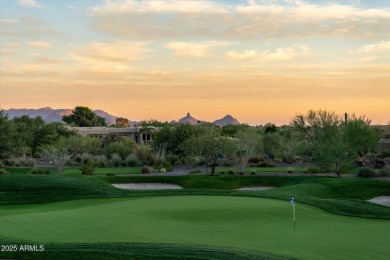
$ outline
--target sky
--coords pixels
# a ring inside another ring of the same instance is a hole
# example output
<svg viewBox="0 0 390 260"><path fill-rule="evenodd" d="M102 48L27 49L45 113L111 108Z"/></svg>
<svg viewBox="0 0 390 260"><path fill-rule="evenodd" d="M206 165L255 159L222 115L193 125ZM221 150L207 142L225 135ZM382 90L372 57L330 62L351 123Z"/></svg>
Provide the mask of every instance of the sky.
<svg viewBox="0 0 390 260"><path fill-rule="evenodd" d="M311 109L326 109L340 114L351 113L368 117L375 124L390 123L390 0L346 0L342 1L302 0L199 1L61 0L1 0L0 7L0 108L71 108L82 106L104 110L114 115L136 120L153 119L164 121L178 120L188 112L199 120L214 121L230 113L242 123L257 125L268 123L287 124L297 113L305 113Z"/></svg>

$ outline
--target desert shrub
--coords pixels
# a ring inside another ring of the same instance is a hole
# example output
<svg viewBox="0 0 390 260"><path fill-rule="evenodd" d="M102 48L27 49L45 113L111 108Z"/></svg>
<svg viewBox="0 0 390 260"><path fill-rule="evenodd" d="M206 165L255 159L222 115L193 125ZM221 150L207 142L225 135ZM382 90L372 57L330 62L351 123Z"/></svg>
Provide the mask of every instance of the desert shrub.
<svg viewBox="0 0 390 260"><path fill-rule="evenodd" d="M50 174L50 170L49 169L46 169L42 170L43 174Z"/></svg>
<svg viewBox="0 0 390 260"><path fill-rule="evenodd" d="M30 174L43 174L44 172L39 168L34 168L36 167L32 168L30 172L32 173Z"/></svg>
<svg viewBox="0 0 390 260"><path fill-rule="evenodd" d="M140 161L136 155L137 154L129 154L126 158L126 165L130 167L134 167L139 166L141 165Z"/></svg>
<svg viewBox="0 0 390 260"><path fill-rule="evenodd" d="M34 167L35 165L35 161L33 159L27 158L21 157L23 158L19 158L18 161L21 166L30 167Z"/></svg>
<svg viewBox="0 0 390 260"><path fill-rule="evenodd" d="M107 157L104 155L95 155L97 156L93 156L93 160L94 166L99 167L106 167L108 164Z"/></svg>
<svg viewBox="0 0 390 260"><path fill-rule="evenodd" d="M235 174L234 171L230 170L229 169L228 174Z"/></svg>
<svg viewBox="0 0 390 260"><path fill-rule="evenodd" d="M4 169L0 169L0 174L9 174L7 173L9 172Z"/></svg>
<svg viewBox="0 0 390 260"><path fill-rule="evenodd" d="M14 159L4 159L3 162L5 166L15 166L15 162L16 163Z"/></svg>
<svg viewBox="0 0 390 260"><path fill-rule="evenodd" d="M201 170L200 169L197 169L190 171L189 174L201 173Z"/></svg>
<svg viewBox="0 0 390 260"><path fill-rule="evenodd" d="M313 174L320 173L320 169L316 167L309 167L307 170L307 172Z"/></svg>
<svg viewBox="0 0 390 260"><path fill-rule="evenodd" d="M260 158L256 157L251 157L253 158L249 158L248 163L251 163L256 164L260 162L262 160Z"/></svg>
<svg viewBox="0 0 390 260"><path fill-rule="evenodd" d="M21 165L20 161L18 160L16 160L15 165L15 167L20 167Z"/></svg>
<svg viewBox="0 0 390 260"><path fill-rule="evenodd" d="M40 158L43 156L38 152L37 152L33 154L33 158Z"/></svg>
<svg viewBox="0 0 390 260"><path fill-rule="evenodd" d="M239 175L244 175L244 173L243 172L239 172Z"/></svg>
<svg viewBox="0 0 390 260"><path fill-rule="evenodd" d="M289 173L293 173L293 168L289 167L287 169L288 174Z"/></svg>
<svg viewBox="0 0 390 260"><path fill-rule="evenodd" d="M371 168L367 167L362 167L358 169L358 175L359 177L370 178L376 177L377 175L375 170Z"/></svg>
<svg viewBox="0 0 390 260"><path fill-rule="evenodd" d="M225 174L225 172L223 171L221 171L220 174Z"/></svg>
<svg viewBox="0 0 390 260"><path fill-rule="evenodd" d="M146 165L141 168L141 173L144 174L150 174L151 172L150 168Z"/></svg>
<svg viewBox="0 0 390 260"><path fill-rule="evenodd" d="M92 154L88 153L82 153L81 158L81 162L82 164L86 164L89 160L93 160L93 158Z"/></svg>
<svg viewBox="0 0 390 260"><path fill-rule="evenodd" d="M181 163L182 162L179 156L175 154L171 154L171 153L167 155L166 155L165 159L172 165L176 165Z"/></svg>
<svg viewBox="0 0 390 260"><path fill-rule="evenodd" d="M77 163L81 164L82 162L82 156L80 154L76 154L78 155L74 156L74 161Z"/></svg>
<svg viewBox="0 0 390 260"><path fill-rule="evenodd" d="M107 173L106 176L115 176L115 174L113 173Z"/></svg>
<svg viewBox="0 0 390 260"><path fill-rule="evenodd" d="M2 161L0 161L0 167L3 167L4 166Z"/></svg>
<svg viewBox="0 0 390 260"><path fill-rule="evenodd" d="M378 172L378 175L381 176L386 176L390 174L390 169L388 168L382 168L384 169L380 169Z"/></svg>
<svg viewBox="0 0 390 260"><path fill-rule="evenodd" d="M93 162L90 158L86 163L84 163L80 169L80 171L81 171L83 175L92 175L94 171L94 167Z"/></svg>
<svg viewBox="0 0 390 260"><path fill-rule="evenodd" d="M223 166L228 167L232 167L234 164L232 160L227 160L223 162Z"/></svg>
<svg viewBox="0 0 390 260"><path fill-rule="evenodd" d="M111 159L111 164L115 167L119 167L121 164L122 159L121 158L118 154L112 154Z"/></svg>
<svg viewBox="0 0 390 260"><path fill-rule="evenodd" d="M257 167L275 167L275 164L273 162L269 161L262 161L258 163L254 166Z"/></svg>
<svg viewBox="0 0 390 260"><path fill-rule="evenodd" d="M130 145L123 140L124 141L113 142L107 145L106 148L106 153L108 156L112 156L113 154L117 154L123 159L127 157L132 151L133 147L133 144Z"/></svg>
<svg viewBox="0 0 390 260"><path fill-rule="evenodd" d="M253 170L250 175L256 175L256 174Z"/></svg>
<svg viewBox="0 0 390 260"><path fill-rule="evenodd" d="M155 163L152 155L152 151L153 152L151 147L147 145L141 145L137 144L134 148L134 152L139 159L141 163L142 164L147 165Z"/></svg>

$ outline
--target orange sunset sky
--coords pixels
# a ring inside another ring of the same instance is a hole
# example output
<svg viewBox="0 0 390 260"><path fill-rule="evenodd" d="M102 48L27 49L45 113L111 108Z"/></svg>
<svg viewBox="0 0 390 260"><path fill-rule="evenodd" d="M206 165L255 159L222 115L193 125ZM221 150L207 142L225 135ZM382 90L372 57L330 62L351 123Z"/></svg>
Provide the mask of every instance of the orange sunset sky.
<svg viewBox="0 0 390 260"><path fill-rule="evenodd" d="M155 119L164 121L177 120L189 112L196 118L211 122L230 113L241 122L255 125L267 123L287 124L296 113L304 113L310 109L322 109L366 115L376 124L385 124L390 121L390 2L386 0L336 1L267 0L239 1L200 1L56 0L0 0L0 105L1 109L18 108L73 108L78 105L104 110L114 115L128 118L132 120Z"/></svg>

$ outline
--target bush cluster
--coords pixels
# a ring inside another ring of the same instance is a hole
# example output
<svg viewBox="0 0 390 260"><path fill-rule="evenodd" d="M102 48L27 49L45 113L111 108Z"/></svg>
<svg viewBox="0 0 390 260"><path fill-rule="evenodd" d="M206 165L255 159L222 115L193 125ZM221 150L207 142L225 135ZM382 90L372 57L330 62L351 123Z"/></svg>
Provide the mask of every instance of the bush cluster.
<svg viewBox="0 0 390 260"><path fill-rule="evenodd" d="M362 167L358 169L358 175L359 177L368 178L372 178L377 176L377 174L375 170L371 168L367 167Z"/></svg>
<svg viewBox="0 0 390 260"><path fill-rule="evenodd" d="M45 169L35 168L36 167L32 168L30 172L32 173L30 174L50 174L50 170L49 169Z"/></svg>

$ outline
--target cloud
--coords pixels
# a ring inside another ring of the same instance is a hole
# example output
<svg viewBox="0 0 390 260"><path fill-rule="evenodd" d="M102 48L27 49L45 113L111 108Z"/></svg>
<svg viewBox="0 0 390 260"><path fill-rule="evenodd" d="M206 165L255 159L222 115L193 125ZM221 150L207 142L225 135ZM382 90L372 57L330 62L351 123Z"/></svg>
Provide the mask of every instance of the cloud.
<svg viewBox="0 0 390 260"><path fill-rule="evenodd" d="M19 0L19 5L26 7L41 8L43 8L43 6L39 4L34 0Z"/></svg>
<svg viewBox="0 0 390 260"><path fill-rule="evenodd" d="M373 44L363 46L357 49L356 53L368 53L379 52L390 51L390 41L380 41L380 42Z"/></svg>
<svg viewBox="0 0 390 260"><path fill-rule="evenodd" d="M108 66L112 66L112 63L117 63L118 67L123 62L125 67L125 63L136 61L142 59L149 50L146 47L146 43L144 42L115 41L108 42L90 42L84 47L77 51L68 55L71 56L69 57L82 63L86 63L96 65L103 65L108 62Z"/></svg>
<svg viewBox="0 0 390 260"><path fill-rule="evenodd" d="M272 51L268 50L261 52L256 51L258 50L245 50L242 52L232 51L228 51L225 55L225 57L231 60L246 60L269 61L281 61L290 60L298 56L305 55L310 55L310 50L308 47L301 44L296 44L291 47L281 48L277 48Z"/></svg>
<svg viewBox="0 0 390 260"><path fill-rule="evenodd" d="M102 5L94 7L91 11L91 24L94 29L118 37L122 36L152 40L157 39L171 39L196 36L196 38L222 40L278 38L339 37L351 36L360 38L375 37L388 35L388 25L390 21L390 8L366 8L358 5L338 4L311 4L301 1L267 1L263 4L239 4L233 5L221 2L211 1L129 1L105 1Z"/></svg>
<svg viewBox="0 0 390 260"><path fill-rule="evenodd" d="M174 51L176 57L189 57L204 58L210 55L210 48L218 46L221 46L227 44L223 42L209 41L205 41L207 42L171 42L164 45L165 47L170 49Z"/></svg>
<svg viewBox="0 0 390 260"><path fill-rule="evenodd" d="M47 42L37 41L31 41L33 42L29 42L29 46L33 47L34 48L41 48L45 49L46 48L50 48L51 46L51 44Z"/></svg>

